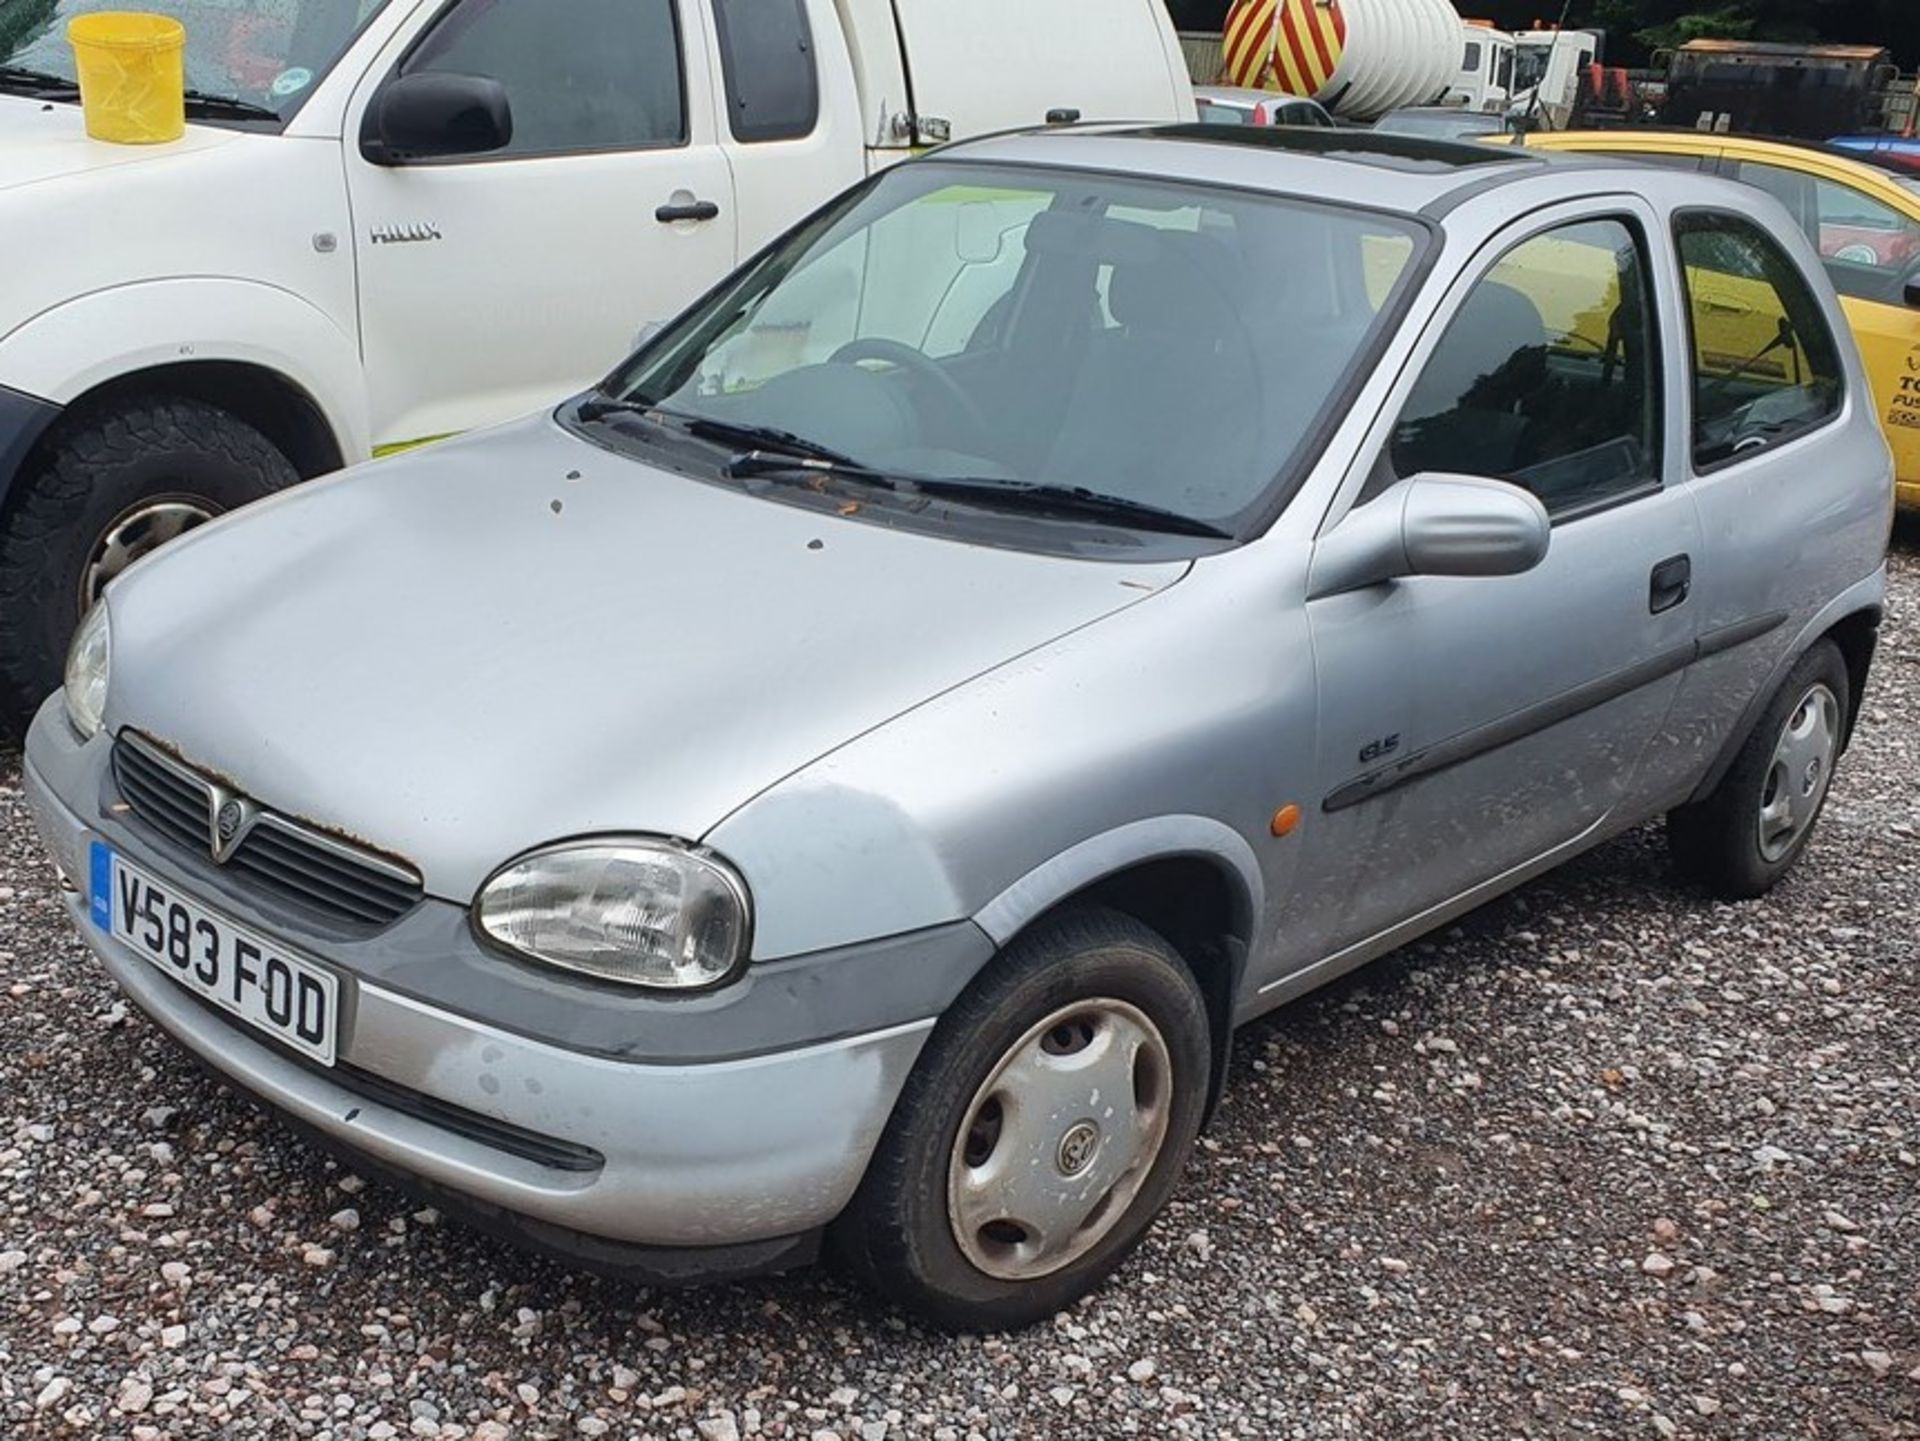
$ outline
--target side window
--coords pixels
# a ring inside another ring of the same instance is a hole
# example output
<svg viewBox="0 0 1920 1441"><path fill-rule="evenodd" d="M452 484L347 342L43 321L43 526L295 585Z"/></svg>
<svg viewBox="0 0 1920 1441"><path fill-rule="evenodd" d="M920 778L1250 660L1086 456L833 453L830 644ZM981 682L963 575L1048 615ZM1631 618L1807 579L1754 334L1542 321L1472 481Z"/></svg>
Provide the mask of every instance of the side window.
<svg viewBox="0 0 1920 1441"><path fill-rule="evenodd" d="M1462 66L1463 73L1477 77L1480 73L1483 53L1481 44L1477 41L1467 41Z"/></svg>
<svg viewBox="0 0 1920 1441"><path fill-rule="evenodd" d="M730 128L735 139L746 143L801 138L813 133L819 113L819 80L804 0L714 0L714 11L724 71Z"/></svg>
<svg viewBox="0 0 1920 1441"><path fill-rule="evenodd" d="M1503 478L1531 490L1557 516L1657 484L1661 474L1661 374L1645 253L1636 231L1620 220L1604 219L1566 226L1529 239L1509 251L1468 294L1423 370L1396 427L1390 454L1392 473L1401 479L1427 470Z"/></svg>
<svg viewBox="0 0 1920 1441"><path fill-rule="evenodd" d="M509 145L489 158L659 147L683 143L687 135L680 52L673 0L571 0L559 14L549 0L463 0L424 39L402 68L407 73L451 72L494 78L505 87L512 112L513 134Z"/></svg>
<svg viewBox="0 0 1920 1441"><path fill-rule="evenodd" d="M1676 219L1676 239L1685 275L1690 319L1694 460L1703 469L1784 441L1822 424L1840 411L1844 390L1840 353L1824 313L1806 279L1778 244L1754 223L1725 213L1695 212Z"/></svg>
<svg viewBox="0 0 1920 1441"><path fill-rule="evenodd" d="M1818 225L1817 244L1835 288L1845 296L1901 306L1906 278L1920 268L1920 224L1880 200L1845 185L1823 179L1815 181L1815 199Z"/></svg>
<svg viewBox="0 0 1920 1441"><path fill-rule="evenodd" d="M1765 191L1781 202L1804 232L1813 237L1817 231L1817 221L1813 203L1813 186L1811 178L1799 172L1775 165L1743 161L1735 167L1736 178Z"/></svg>

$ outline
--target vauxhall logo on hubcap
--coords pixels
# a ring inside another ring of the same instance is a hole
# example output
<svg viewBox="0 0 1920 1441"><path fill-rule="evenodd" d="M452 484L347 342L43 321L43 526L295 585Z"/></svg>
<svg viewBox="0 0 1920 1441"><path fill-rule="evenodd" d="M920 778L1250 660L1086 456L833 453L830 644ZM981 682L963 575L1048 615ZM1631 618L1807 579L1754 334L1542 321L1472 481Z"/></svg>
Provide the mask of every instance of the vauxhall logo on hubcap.
<svg viewBox="0 0 1920 1441"><path fill-rule="evenodd" d="M1063 1176L1071 1178L1085 1171L1092 1161L1099 1147L1100 1135L1098 1127L1091 1120L1082 1120L1067 1130L1059 1142L1056 1159L1057 1168Z"/></svg>

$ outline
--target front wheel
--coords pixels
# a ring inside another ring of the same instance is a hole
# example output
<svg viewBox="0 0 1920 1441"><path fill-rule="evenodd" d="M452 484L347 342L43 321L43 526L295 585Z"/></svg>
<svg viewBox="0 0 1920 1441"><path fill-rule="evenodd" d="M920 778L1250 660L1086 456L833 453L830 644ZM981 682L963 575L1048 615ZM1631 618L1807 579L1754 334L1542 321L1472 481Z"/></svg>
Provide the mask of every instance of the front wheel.
<svg viewBox="0 0 1920 1441"><path fill-rule="evenodd" d="M81 616L110 581L140 558L209 518L297 482L299 477L290 461L258 430L215 406L189 399L144 396L68 416L37 462L21 476L0 528L0 735L19 735L42 700L61 684L67 644Z"/></svg>
<svg viewBox="0 0 1920 1441"><path fill-rule="evenodd" d="M1673 811L1668 817L1669 845L1678 869L1724 900L1752 899L1766 893L1784 877L1807 847L1826 801L1850 711L1850 679L1842 654L1830 640L1821 640L1804 655L1775 694L1725 777L1704 800Z"/></svg>
<svg viewBox="0 0 1920 1441"><path fill-rule="evenodd" d="M1138 1243L1178 1179L1201 1123L1209 1081L1210 1036L1205 1003L1192 974L1163 938L1127 916L1092 909L1062 914L1017 940L942 1018L904 1090L859 1192L834 1231L837 1248L861 1276L907 1309L949 1328L995 1330L1028 1325L1053 1314L1097 1286Z"/></svg>

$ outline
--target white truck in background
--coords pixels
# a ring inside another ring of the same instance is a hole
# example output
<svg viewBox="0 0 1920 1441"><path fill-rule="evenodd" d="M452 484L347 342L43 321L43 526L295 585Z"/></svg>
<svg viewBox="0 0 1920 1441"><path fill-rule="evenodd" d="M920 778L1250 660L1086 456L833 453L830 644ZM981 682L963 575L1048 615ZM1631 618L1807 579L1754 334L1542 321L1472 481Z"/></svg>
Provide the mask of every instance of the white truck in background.
<svg viewBox="0 0 1920 1441"><path fill-rule="evenodd" d="M1482 20L1463 19L1449 0L1234 0L1227 12L1221 37L1189 35L1182 38L1194 80L1310 97L1342 120L1367 124L1398 108L1441 106L1525 117L1538 128L1564 128L1574 106L1583 69L1596 58L1601 41L1597 32L1546 30L1507 33Z"/></svg>
<svg viewBox="0 0 1920 1441"><path fill-rule="evenodd" d="M185 24L188 127L182 140L136 149L85 135L65 22L106 0L6 0L0 14L0 444L0 732L18 728L59 680L67 637L105 582L156 545L219 512L381 451L506 419L573 394L616 365L643 327L671 316L774 236L848 185L920 147L989 130L1073 119L1193 120L1194 99L1163 0L517 0L143 0ZM287 564L351 564L351 557L288 556Z"/></svg>
<svg viewBox="0 0 1920 1441"><path fill-rule="evenodd" d="M1566 129L1573 112L1583 72L1599 58L1602 36L1594 31L1545 29L1507 33L1482 20L1462 20L1462 66L1443 103L1479 112L1508 115L1534 129Z"/></svg>
<svg viewBox="0 0 1920 1441"><path fill-rule="evenodd" d="M1538 29L1515 32L1515 67L1510 109L1514 114L1528 118L1535 129L1562 130L1570 127L1587 70L1604 60L1604 32L1591 30Z"/></svg>

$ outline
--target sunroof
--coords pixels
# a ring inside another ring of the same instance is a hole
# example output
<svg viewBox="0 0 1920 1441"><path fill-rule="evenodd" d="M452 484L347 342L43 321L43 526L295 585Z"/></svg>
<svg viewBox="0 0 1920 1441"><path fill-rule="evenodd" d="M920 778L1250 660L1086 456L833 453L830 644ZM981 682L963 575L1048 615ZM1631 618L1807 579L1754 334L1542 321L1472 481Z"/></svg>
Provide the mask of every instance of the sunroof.
<svg viewBox="0 0 1920 1441"><path fill-rule="evenodd" d="M1522 149L1355 130L1192 124L1152 127L1132 134L1318 155L1410 173L1440 173L1483 166L1542 162Z"/></svg>

